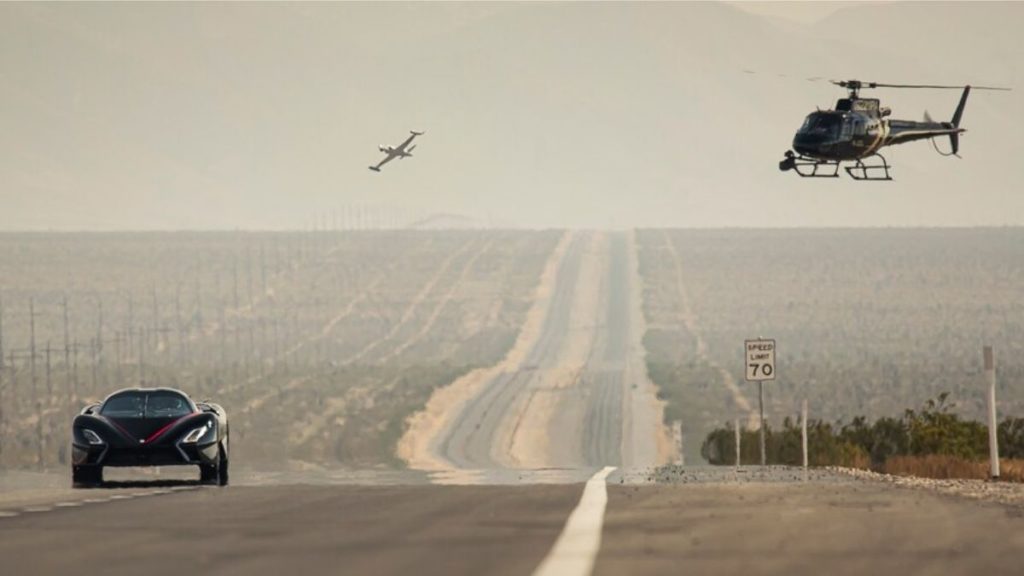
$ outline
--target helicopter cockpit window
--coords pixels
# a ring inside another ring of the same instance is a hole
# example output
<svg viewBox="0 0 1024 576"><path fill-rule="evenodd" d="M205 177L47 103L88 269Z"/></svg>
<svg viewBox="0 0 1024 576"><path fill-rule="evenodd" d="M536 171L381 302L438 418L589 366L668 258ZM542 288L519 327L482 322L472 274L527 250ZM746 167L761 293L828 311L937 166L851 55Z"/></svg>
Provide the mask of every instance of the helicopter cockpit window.
<svg viewBox="0 0 1024 576"><path fill-rule="evenodd" d="M841 116L825 113L818 112L808 115L799 133L813 135L830 136L834 136L838 134L842 121Z"/></svg>

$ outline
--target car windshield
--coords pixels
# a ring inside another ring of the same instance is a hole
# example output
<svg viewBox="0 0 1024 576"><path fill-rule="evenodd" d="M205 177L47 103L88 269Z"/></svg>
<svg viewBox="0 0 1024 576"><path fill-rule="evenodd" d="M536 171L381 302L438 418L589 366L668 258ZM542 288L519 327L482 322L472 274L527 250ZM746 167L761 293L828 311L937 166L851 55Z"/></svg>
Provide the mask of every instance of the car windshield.
<svg viewBox="0 0 1024 576"><path fill-rule="evenodd" d="M192 411L191 407L185 398L179 394L167 392L159 392L149 394L145 409L145 417L173 417L185 415Z"/></svg>
<svg viewBox="0 0 1024 576"><path fill-rule="evenodd" d="M102 415L106 416L126 418L140 418L144 416L145 400L145 395L140 393L125 393L109 398L103 405L100 411Z"/></svg>
<svg viewBox="0 0 1024 576"><path fill-rule="evenodd" d="M104 404L100 411L101 415L122 418L162 418L183 416L193 411L189 402L183 395L173 392L161 391L159 392L128 392L109 398Z"/></svg>

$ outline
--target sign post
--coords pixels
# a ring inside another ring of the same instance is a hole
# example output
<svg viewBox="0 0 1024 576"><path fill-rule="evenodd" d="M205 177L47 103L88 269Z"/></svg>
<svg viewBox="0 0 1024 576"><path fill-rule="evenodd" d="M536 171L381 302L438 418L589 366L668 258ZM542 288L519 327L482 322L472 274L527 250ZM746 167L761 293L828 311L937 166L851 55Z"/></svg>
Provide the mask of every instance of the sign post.
<svg viewBox="0 0 1024 576"><path fill-rule="evenodd" d="M775 356L776 344L774 339L745 340L745 375L748 382L757 381L759 386L760 434L760 449L761 465L766 466L766 443L765 434L763 382L767 380L775 380Z"/></svg>

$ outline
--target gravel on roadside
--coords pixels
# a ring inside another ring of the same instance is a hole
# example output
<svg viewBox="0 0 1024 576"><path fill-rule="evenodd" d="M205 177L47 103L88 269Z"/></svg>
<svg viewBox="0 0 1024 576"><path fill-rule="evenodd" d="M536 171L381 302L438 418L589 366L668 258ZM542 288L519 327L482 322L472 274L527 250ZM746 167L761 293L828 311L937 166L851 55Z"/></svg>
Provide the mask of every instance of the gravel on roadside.
<svg viewBox="0 0 1024 576"><path fill-rule="evenodd" d="M947 495L969 498L1004 504L1024 507L1024 484L1019 483L991 481L971 479L936 479L908 476L899 476L858 469L839 467L825 467L824 470L858 479L886 483L905 488L929 490Z"/></svg>

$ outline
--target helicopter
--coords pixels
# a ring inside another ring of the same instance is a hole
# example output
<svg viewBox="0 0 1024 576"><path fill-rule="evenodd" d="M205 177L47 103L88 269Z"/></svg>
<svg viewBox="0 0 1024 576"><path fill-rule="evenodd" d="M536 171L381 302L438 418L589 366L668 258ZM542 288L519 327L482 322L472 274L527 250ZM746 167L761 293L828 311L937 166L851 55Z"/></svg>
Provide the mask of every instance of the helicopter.
<svg viewBox="0 0 1024 576"><path fill-rule="evenodd" d="M787 151L779 166L781 171L793 170L802 177L839 177L839 166L845 162L853 165L843 167L853 180L892 180L889 163L878 151L884 147L918 140L931 139L936 151L945 156L959 156L959 136L966 131L960 124L971 86L922 85L916 84L890 84L853 80L829 81L848 90L848 97L839 99L834 110L819 110L808 115L794 137L792 150ZM860 91L867 88L962 89L962 96L950 122L935 122L926 112L924 122L890 119L891 109L881 106L879 98L860 98ZM951 151L947 153L940 151L934 139L943 136L949 136ZM978 86L974 90L1009 90L1009 88Z"/></svg>

